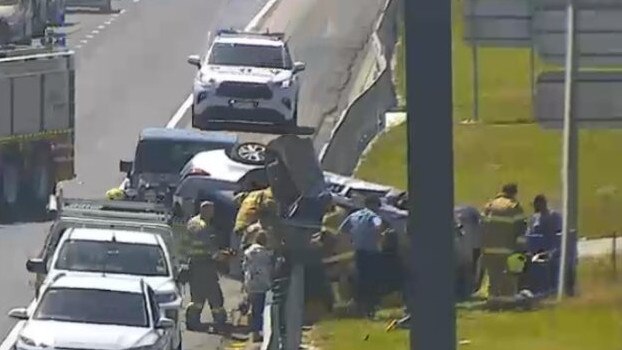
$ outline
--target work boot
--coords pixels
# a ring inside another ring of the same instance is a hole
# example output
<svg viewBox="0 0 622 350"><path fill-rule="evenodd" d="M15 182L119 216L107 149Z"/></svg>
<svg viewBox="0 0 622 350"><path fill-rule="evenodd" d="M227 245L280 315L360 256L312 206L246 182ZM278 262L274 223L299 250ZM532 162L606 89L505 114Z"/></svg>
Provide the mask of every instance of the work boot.
<svg viewBox="0 0 622 350"><path fill-rule="evenodd" d="M217 309L219 310L215 310L212 314L214 322L215 325L220 326L226 324L227 320L227 315L224 309Z"/></svg>
<svg viewBox="0 0 622 350"><path fill-rule="evenodd" d="M193 308L188 308L186 311L186 329L190 331L200 331L201 327L200 312L201 311Z"/></svg>

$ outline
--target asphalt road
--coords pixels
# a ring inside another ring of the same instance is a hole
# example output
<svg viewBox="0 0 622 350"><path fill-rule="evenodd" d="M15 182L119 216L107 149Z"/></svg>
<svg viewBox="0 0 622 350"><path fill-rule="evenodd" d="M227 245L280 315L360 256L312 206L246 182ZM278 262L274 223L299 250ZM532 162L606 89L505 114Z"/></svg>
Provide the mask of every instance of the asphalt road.
<svg viewBox="0 0 622 350"><path fill-rule="evenodd" d="M119 184L122 175L118 172L118 160L123 157L130 157L139 131L146 126L164 126L185 96L189 93L194 70L186 62L186 57L206 45L208 32L218 27L243 26L262 8L265 0L121 0L113 2L114 13L106 14L77 11L67 15L68 25L61 30L67 33L69 46L76 50L77 60L76 86L77 114L76 156L78 179L64 186L67 196L101 197L108 188ZM26 305L32 300L33 292L23 263L40 249L48 223L0 226L0 286L0 339L4 338L15 324L5 316L9 308ZM193 345L185 343L187 349Z"/></svg>

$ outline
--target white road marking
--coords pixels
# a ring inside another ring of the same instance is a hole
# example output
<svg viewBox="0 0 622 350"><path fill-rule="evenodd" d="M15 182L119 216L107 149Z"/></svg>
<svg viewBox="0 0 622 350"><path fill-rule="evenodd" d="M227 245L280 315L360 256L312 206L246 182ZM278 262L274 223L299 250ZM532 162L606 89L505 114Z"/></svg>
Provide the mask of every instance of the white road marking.
<svg viewBox="0 0 622 350"><path fill-rule="evenodd" d="M82 45L77 45L73 48L79 49L82 48Z"/></svg>
<svg viewBox="0 0 622 350"><path fill-rule="evenodd" d="M100 32L98 30L94 30L90 33L94 34L98 34Z"/></svg>
<svg viewBox="0 0 622 350"><path fill-rule="evenodd" d="M175 128L181 120L185 114L187 110L191 107L193 97L191 93L185 100L174 114L167 124L165 128ZM244 31L251 31L255 29L259 23L267 14L278 2L280 0L269 0L264 6L247 25L244 29Z"/></svg>
<svg viewBox="0 0 622 350"><path fill-rule="evenodd" d="M93 35L89 34L85 36L87 39L92 39L95 37Z"/></svg>
<svg viewBox="0 0 622 350"><path fill-rule="evenodd" d="M114 19L115 18L111 19L105 22L106 25L110 25L114 20Z"/></svg>
<svg viewBox="0 0 622 350"><path fill-rule="evenodd" d="M12 350L18 335L25 322L23 321L19 321L0 345L0 350ZM190 94L175 113L166 126L168 128L175 128L185 113L190 107L192 103L192 94ZM265 17L268 12L279 0L269 0L266 4L249 23L243 30L248 31L254 29L262 18ZM126 11L123 9L118 14L114 14L111 16L116 17ZM33 299L28 308L32 309L35 301ZM81 40L80 43L86 44L87 40ZM133 0L135 3L141 0Z"/></svg>
<svg viewBox="0 0 622 350"><path fill-rule="evenodd" d="M105 29L105 25L100 25L99 24L98 29L102 30L100 29Z"/></svg>

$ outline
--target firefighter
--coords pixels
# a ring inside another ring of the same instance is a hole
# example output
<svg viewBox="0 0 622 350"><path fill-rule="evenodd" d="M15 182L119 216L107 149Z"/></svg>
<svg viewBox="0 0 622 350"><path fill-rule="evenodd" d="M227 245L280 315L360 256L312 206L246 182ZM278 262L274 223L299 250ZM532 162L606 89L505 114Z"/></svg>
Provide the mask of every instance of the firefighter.
<svg viewBox="0 0 622 350"><path fill-rule="evenodd" d="M222 327L226 323L227 317L224 307L224 298L219 282L217 266L218 262L226 260L230 252L219 248L217 235L212 225L214 213L214 203L206 201L201 204L199 214L191 218L187 223L188 241L186 253L189 258L188 282L190 286L191 301L186 310L186 316L187 330L198 331L201 325L200 318L206 299L208 301L216 328Z"/></svg>
<svg viewBox="0 0 622 350"><path fill-rule="evenodd" d="M524 249L526 226L526 217L523 209L516 197L518 188L516 184L511 183L503 186L502 191L493 199L486 204L483 213L483 254L482 261L489 278L488 295L489 304L495 304L507 302L511 302L518 291L518 275L513 265L511 270L507 263L513 261L512 255Z"/></svg>
<svg viewBox="0 0 622 350"><path fill-rule="evenodd" d="M279 221L276 209L276 202L273 196L271 188L260 189L244 193L238 195L239 207L235 222L234 231L241 239L241 246L242 250L246 249L253 240L254 233L260 228L268 232L268 246L271 249L277 249L281 242L277 227Z"/></svg>

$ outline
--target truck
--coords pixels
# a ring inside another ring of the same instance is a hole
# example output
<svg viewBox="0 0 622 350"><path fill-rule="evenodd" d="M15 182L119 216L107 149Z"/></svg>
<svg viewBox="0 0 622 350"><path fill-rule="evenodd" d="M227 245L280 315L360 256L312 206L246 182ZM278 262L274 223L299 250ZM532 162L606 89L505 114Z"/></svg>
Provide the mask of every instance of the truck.
<svg viewBox="0 0 622 350"><path fill-rule="evenodd" d="M56 187L59 182L75 178L74 156L75 94L75 75L74 52L50 39L45 45L40 44L27 46L11 45L0 46L0 216L6 221L11 221L27 213L36 217L47 216L46 208L56 192Z"/></svg>
<svg viewBox="0 0 622 350"><path fill-rule="evenodd" d="M65 20L65 0L0 0L0 45L11 43L29 44L32 39L44 37L49 25L62 26Z"/></svg>

